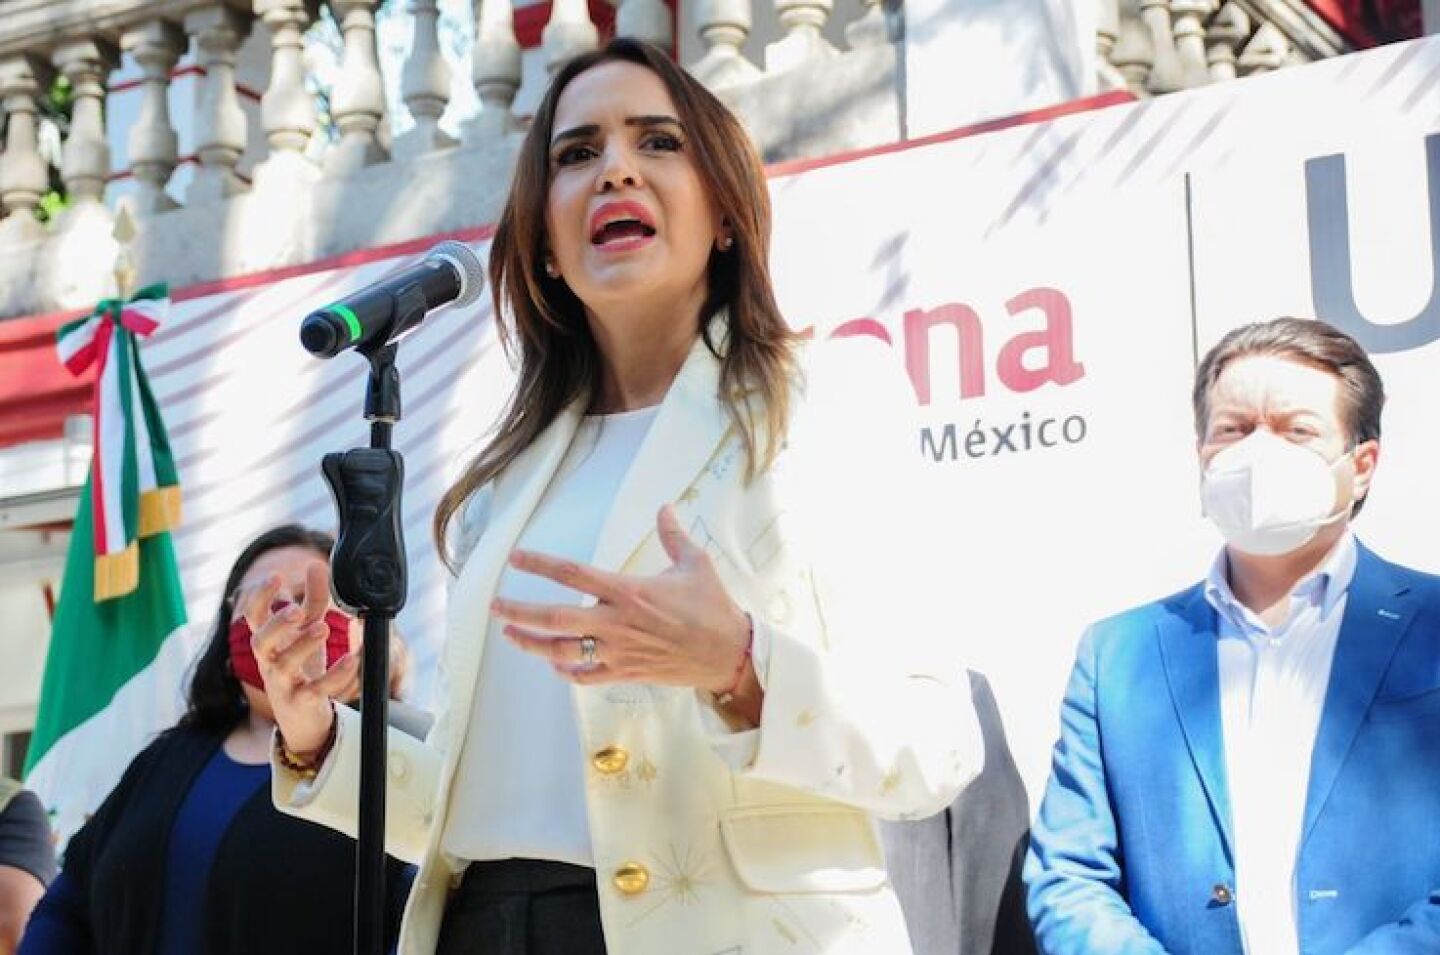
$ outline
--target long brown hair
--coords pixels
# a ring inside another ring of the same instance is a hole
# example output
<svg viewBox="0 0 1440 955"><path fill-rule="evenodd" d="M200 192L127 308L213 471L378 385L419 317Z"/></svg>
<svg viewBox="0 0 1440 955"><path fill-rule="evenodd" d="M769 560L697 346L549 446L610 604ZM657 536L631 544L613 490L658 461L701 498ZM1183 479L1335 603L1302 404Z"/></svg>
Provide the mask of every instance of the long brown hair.
<svg viewBox="0 0 1440 955"><path fill-rule="evenodd" d="M750 476L770 465L786 434L797 339L777 309L768 271L771 211L763 169L753 145L740 123L718 99L653 45L630 39L617 39L567 62L552 80L521 146L510 192L493 241L489 269L497 325L507 354L519 349L519 378L492 439L441 498L432 527L443 562L455 571L446 543L447 527L468 497L495 477L533 443L570 403L597 392L602 363L582 304L562 279L548 279L543 270L546 243L545 214L550 178L549 145L557 101L572 79L601 64L618 60L646 67L659 77L676 105L698 173L713 205L730 228L735 242L727 252L712 250L708 267L708 295L695 322L709 349L722 362L718 400L722 402L745 445ZM723 309L728 319L723 342L709 340L709 320Z"/></svg>

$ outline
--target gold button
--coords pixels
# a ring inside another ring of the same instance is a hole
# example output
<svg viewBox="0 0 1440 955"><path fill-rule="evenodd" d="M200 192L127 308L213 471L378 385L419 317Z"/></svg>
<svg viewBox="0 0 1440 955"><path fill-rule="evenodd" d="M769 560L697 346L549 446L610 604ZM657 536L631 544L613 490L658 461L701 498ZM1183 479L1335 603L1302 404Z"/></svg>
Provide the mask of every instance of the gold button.
<svg viewBox="0 0 1440 955"><path fill-rule="evenodd" d="M1233 892L1228 885L1222 883L1213 886L1212 893L1212 900L1214 904L1221 906L1229 905L1233 899Z"/></svg>
<svg viewBox="0 0 1440 955"><path fill-rule="evenodd" d="M646 891L650 879L650 875L647 869L637 862L626 862L615 870L612 880L614 885L618 891L625 895L637 895Z"/></svg>
<svg viewBox="0 0 1440 955"><path fill-rule="evenodd" d="M622 772L628 764L628 752L622 747L612 745L601 749L592 755L592 764L597 771L606 775L612 775Z"/></svg>

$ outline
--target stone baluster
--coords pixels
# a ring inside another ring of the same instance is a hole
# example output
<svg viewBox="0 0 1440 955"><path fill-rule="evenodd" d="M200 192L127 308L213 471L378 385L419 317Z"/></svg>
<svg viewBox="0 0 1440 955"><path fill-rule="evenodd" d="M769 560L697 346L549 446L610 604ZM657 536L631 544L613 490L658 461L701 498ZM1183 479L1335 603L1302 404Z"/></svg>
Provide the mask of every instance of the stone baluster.
<svg viewBox="0 0 1440 955"><path fill-rule="evenodd" d="M892 39L882 0L861 0L863 9L861 16L845 26L845 35L850 49L879 46L889 43Z"/></svg>
<svg viewBox="0 0 1440 955"><path fill-rule="evenodd" d="M402 71L402 96L415 124L396 141L394 153L407 159L438 149L454 145L456 141L439 128L439 122L448 104L450 84L450 69L440 51L438 39L438 6L435 0L411 0L409 10L413 17L413 44Z"/></svg>
<svg viewBox="0 0 1440 955"><path fill-rule="evenodd" d="M1174 18L1174 31L1177 55L1180 62L1182 81L1185 89L1192 89L1208 84L1211 78L1207 61L1204 19L1216 10L1216 0L1171 0L1171 11Z"/></svg>
<svg viewBox="0 0 1440 955"><path fill-rule="evenodd" d="M590 17L586 0L554 0L549 21L542 31L542 46L545 51L547 66L552 73L562 64L574 56L598 46L598 32Z"/></svg>
<svg viewBox="0 0 1440 955"><path fill-rule="evenodd" d="M268 188L272 181L283 181L283 188L290 188L298 183L313 181L318 171L304 154L318 124L314 100L306 86L302 36L314 20L317 9L313 0L255 0L253 10L269 29L272 51L269 81L261 100L261 118L268 145L268 157L255 168L256 188Z"/></svg>
<svg viewBox="0 0 1440 955"><path fill-rule="evenodd" d="M176 25L162 20L152 20L123 32L121 39L122 49L130 54L142 71L140 112L128 134L127 144L129 163L137 188L133 198L135 210L141 213L153 213L177 207L165 189L178 160L177 136L169 111L170 74L186 46L186 37Z"/></svg>
<svg viewBox="0 0 1440 955"><path fill-rule="evenodd" d="M191 11L185 15L185 29L194 38L198 63L204 72L195 106L195 130L198 167L186 195L188 204L218 201L244 191L245 185L234 171L246 144L246 118L236 95L234 68L238 47L250 28L248 19L231 7L215 3Z"/></svg>
<svg viewBox="0 0 1440 955"><path fill-rule="evenodd" d="M1154 60L1154 49L1149 29L1137 17L1121 15L1116 43L1111 55L1112 63L1124 79L1125 84L1135 95L1144 95L1147 90L1147 83Z"/></svg>
<svg viewBox="0 0 1440 955"><path fill-rule="evenodd" d="M521 51L514 30L514 18L511 0L477 0L475 14L477 37L473 52L472 83L483 106L470 128L483 137L498 137L513 129L515 124L511 108L522 79Z"/></svg>
<svg viewBox="0 0 1440 955"><path fill-rule="evenodd" d="M73 106L69 134L63 147L61 173L68 194L75 205L101 202L110 169L110 154L104 120L104 105L108 75L119 64L116 47L103 40L73 40L61 43L55 50L52 59L55 66L67 79L73 92Z"/></svg>
<svg viewBox="0 0 1440 955"><path fill-rule="evenodd" d="M1177 91L1183 88L1184 81L1183 72L1176 48L1169 0L1140 0L1141 17L1150 33L1153 58L1146 86L1151 93L1161 94Z"/></svg>
<svg viewBox="0 0 1440 955"><path fill-rule="evenodd" d="M1100 91L1123 89L1127 86L1124 76L1115 68L1114 53L1120 30L1120 19L1119 0L1099 0L1097 15L1096 48L1097 58L1097 73Z"/></svg>
<svg viewBox="0 0 1440 955"><path fill-rule="evenodd" d="M331 109L341 137L328 154L325 169L331 176L342 177L353 175L368 166L384 160L386 156L377 134L384 112L383 87L376 46L375 12L380 0L329 0L339 23L344 45L338 80L333 91Z"/></svg>
<svg viewBox="0 0 1440 955"><path fill-rule="evenodd" d="M28 54L15 54L0 59L0 100L6 116L5 150L0 155L0 201L8 215L0 223L0 238L22 240L40 237L46 232L35 216L35 211L49 186L49 169L38 148L37 98L50 81L50 68L41 58Z"/></svg>
<svg viewBox="0 0 1440 955"><path fill-rule="evenodd" d="M1240 56L1238 62L1240 75L1245 76L1258 75L1279 69L1286 64L1291 51L1290 42L1280 29L1267 20L1260 25Z"/></svg>
<svg viewBox="0 0 1440 955"><path fill-rule="evenodd" d="M1239 52L1253 30L1249 15L1235 2L1226 2L1210 22L1207 29L1207 59L1212 80L1217 82L1235 79L1237 75L1237 61Z"/></svg>
<svg viewBox="0 0 1440 955"><path fill-rule="evenodd" d="M1099 0L1097 7L1096 28L1097 26L1096 51L1102 63L1108 63L1112 54L1118 37L1120 16L1119 9L1119 0Z"/></svg>
<svg viewBox="0 0 1440 955"><path fill-rule="evenodd" d="M776 14L784 34L780 40L767 45L765 53L765 68L768 73L780 73L794 68L810 60L834 55L836 50L821 34L833 10L833 0L775 0Z"/></svg>
<svg viewBox="0 0 1440 955"><path fill-rule="evenodd" d="M674 24L670 8L661 0L619 0L615 21L616 35L650 42L669 52L674 52Z"/></svg>
<svg viewBox="0 0 1440 955"><path fill-rule="evenodd" d="M743 83L759 77L761 72L740 52L752 28L752 0L698 0L695 9L699 21L698 34L706 47L706 53L690 68L691 74L712 89Z"/></svg>

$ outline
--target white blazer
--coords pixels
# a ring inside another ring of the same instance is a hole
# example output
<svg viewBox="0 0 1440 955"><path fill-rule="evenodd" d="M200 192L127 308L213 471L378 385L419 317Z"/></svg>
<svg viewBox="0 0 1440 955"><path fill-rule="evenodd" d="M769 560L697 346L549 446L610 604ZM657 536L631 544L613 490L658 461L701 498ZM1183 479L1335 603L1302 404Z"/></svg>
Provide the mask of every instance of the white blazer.
<svg viewBox="0 0 1440 955"><path fill-rule="evenodd" d="M669 563L654 531L660 505L673 501L689 534L709 551L730 594L767 632L768 660L757 660L766 690L761 725L740 745L715 746L731 733L704 695L688 689L621 684L573 689L580 736L589 756L585 784L602 919L609 955L906 955L911 949L871 815L910 819L941 811L982 768L982 744L954 631L958 621L940 616L919 564L925 532L914 471L921 466L913 431L895 425L914 411L899 369L877 343L854 340L807 346L788 439L774 466L747 482L744 450L718 398L719 362L699 339L668 394L611 508L591 563L631 574L659 574ZM475 542L451 588L438 720L425 743L389 733L387 849L420 866L401 930L401 955L433 953L449 893L463 865L442 853L440 840L472 708L492 599L505 562L570 444L585 409L577 402L466 508L461 537ZM354 835L359 771L358 716L342 708L336 747L313 782L274 766L274 798L279 809Z"/></svg>

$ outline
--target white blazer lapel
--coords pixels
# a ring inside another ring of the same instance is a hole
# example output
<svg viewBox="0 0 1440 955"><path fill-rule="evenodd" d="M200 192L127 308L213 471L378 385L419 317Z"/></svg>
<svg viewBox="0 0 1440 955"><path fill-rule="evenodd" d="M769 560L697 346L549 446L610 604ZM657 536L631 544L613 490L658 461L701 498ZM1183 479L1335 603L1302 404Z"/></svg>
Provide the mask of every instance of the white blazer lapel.
<svg viewBox="0 0 1440 955"><path fill-rule="evenodd" d="M720 363L702 339L698 338L664 400L648 434L629 469L606 520L591 562L604 570L620 570L655 527L659 505L677 500L709 461L729 429L729 419L718 399Z"/></svg>
<svg viewBox="0 0 1440 955"><path fill-rule="evenodd" d="M452 646L447 647L453 683L452 699L467 701L489 626L489 604L493 598L506 560L567 452L584 412L584 401L573 402L497 479L490 521L466 561L450 593L447 634Z"/></svg>

